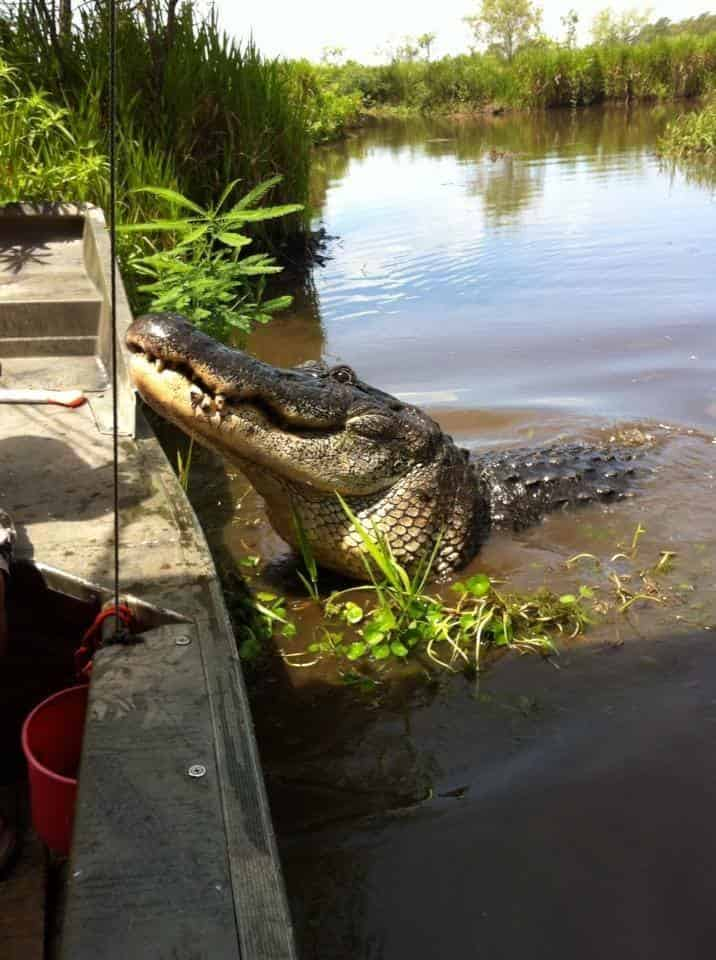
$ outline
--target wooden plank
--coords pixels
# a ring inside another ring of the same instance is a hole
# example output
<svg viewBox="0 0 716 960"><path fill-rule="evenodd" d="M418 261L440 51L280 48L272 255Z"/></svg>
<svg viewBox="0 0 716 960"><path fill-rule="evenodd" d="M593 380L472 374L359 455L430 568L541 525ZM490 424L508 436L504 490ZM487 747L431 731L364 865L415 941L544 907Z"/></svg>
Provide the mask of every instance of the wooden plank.
<svg viewBox="0 0 716 960"><path fill-rule="evenodd" d="M215 727L215 743L225 817L230 869L235 890L237 919L242 955L253 960L296 960L294 937L255 737L239 659L219 584L213 580L210 585L214 615L209 622L199 624Z"/></svg>
<svg viewBox="0 0 716 960"><path fill-rule="evenodd" d="M86 728L61 955L68 960L123 960L142 957L172 960L232 959L239 954L210 706L203 678L202 657L196 629L191 625L171 625L152 632L137 646L107 648L96 662ZM205 768L205 775L193 778L188 772L196 764ZM188 645L176 645L181 636L191 639Z"/></svg>

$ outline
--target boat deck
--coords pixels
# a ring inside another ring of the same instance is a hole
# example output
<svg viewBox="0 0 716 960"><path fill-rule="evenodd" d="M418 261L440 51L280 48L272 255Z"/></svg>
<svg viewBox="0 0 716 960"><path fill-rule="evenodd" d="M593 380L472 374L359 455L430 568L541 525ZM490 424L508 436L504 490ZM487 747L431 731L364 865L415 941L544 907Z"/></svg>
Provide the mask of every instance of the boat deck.
<svg viewBox="0 0 716 960"><path fill-rule="evenodd" d="M122 363L119 373L120 445L119 475L121 591L174 613L136 645L107 647L95 657L61 943L64 957L79 960L90 957L255 958L293 958L293 938L241 670L216 571L202 532L153 433L135 406ZM113 459L110 391L107 387L106 233L98 211L86 217L72 211L66 221L5 212L0 215L0 387L84 388L90 401L81 408L0 404L0 506L13 516L18 530L18 556L110 588L113 576ZM0 956L11 957L12 936L2 917L4 899L0 885ZM122 332L131 318L121 289L117 322ZM187 770L198 764L206 770L202 778L190 777ZM23 960L34 958L24 943Z"/></svg>

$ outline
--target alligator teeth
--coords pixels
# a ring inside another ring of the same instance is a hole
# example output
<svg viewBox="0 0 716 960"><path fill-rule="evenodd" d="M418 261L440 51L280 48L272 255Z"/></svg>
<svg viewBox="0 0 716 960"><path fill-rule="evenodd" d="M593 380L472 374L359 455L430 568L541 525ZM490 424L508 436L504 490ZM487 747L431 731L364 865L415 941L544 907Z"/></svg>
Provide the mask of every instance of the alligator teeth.
<svg viewBox="0 0 716 960"><path fill-rule="evenodd" d="M156 363L156 369L159 374L164 371L166 365L164 360L161 358L157 358Z"/></svg>
<svg viewBox="0 0 716 960"><path fill-rule="evenodd" d="M226 406L226 400L225 396L221 394L217 394L215 397L215 401L216 407L218 411L223 412Z"/></svg>
<svg viewBox="0 0 716 960"><path fill-rule="evenodd" d="M212 424L220 429L222 421L222 414L218 411L210 418Z"/></svg>
<svg viewBox="0 0 716 960"><path fill-rule="evenodd" d="M200 405L203 412L208 415L214 412L214 401L210 396L206 395L201 401Z"/></svg>
<svg viewBox="0 0 716 960"><path fill-rule="evenodd" d="M190 402L193 409L200 405L204 397L203 393L197 386L192 386L190 389Z"/></svg>

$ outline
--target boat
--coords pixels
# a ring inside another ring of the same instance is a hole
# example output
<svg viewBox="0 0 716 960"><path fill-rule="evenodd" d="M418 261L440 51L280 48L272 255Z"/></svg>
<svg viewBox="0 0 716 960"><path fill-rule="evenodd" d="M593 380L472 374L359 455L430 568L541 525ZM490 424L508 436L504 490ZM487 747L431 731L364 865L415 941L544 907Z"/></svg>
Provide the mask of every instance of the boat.
<svg viewBox="0 0 716 960"><path fill-rule="evenodd" d="M30 828L15 867L0 883L0 954L4 959L58 956L71 960L149 957L288 960L297 954L237 647L214 563L196 517L132 391L124 360L124 333L132 318L118 270L116 310L119 540L119 589L134 622L126 642L101 644L93 656L70 858L48 857ZM110 240L101 209L86 204L10 204L0 209L0 396L19 402L0 402L0 507L13 516L18 530L17 560L9 586L10 653L0 665L0 749L4 759L0 803L24 779L18 728L28 711L51 692L78 682L76 652L83 634L113 599L114 551L112 320L110 301ZM82 405L60 405L68 390L81 393Z"/></svg>

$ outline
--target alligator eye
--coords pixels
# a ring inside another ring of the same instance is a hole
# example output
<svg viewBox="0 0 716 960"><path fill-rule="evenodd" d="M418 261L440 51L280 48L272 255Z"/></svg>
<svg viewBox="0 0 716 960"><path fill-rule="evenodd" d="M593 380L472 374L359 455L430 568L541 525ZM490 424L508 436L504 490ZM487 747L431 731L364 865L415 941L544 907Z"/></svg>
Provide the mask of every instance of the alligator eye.
<svg viewBox="0 0 716 960"><path fill-rule="evenodd" d="M330 369L329 374L330 377L340 383L349 384L353 384L356 382L357 378L353 370L348 365L339 365Z"/></svg>

